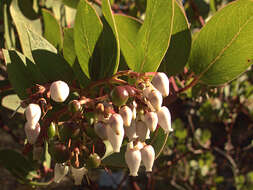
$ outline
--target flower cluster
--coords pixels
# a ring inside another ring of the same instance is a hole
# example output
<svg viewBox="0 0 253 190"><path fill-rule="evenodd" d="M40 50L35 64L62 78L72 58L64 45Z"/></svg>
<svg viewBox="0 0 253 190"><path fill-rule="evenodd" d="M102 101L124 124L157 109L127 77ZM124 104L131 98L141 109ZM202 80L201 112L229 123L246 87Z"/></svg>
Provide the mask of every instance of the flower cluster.
<svg viewBox="0 0 253 190"><path fill-rule="evenodd" d="M169 80L165 73L146 73L142 74L128 71L118 73L108 80L94 82L84 91L80 89L70 88L64 81L56 81L49 85L40 86L39 90L32 95L25 111L26 120L25 131L28 142L36 147L42 146L45 141L49 141L49 152L55 163L55 176L54 181L59 182L70 170L75 181L76 186L80 184L83 177L89 169L99 167L101 161L100 157L105 153L104 148L104 141L109 141L111 145L113 152L120 152L122 144L124 140L128 141L125 156L125 160L132 176L136 177L142 160L147 172L151 172L155 158L155 152L152 145L147 145L145 141L150 138L150 133L155 132L158 125L167 133L173 130L171 126L171 116L167 107L162 106L163 98L169 95ZM129 80L123 80L118 77L127 76ZM134 78L134 82L125 82L133 80Z"/></svg>

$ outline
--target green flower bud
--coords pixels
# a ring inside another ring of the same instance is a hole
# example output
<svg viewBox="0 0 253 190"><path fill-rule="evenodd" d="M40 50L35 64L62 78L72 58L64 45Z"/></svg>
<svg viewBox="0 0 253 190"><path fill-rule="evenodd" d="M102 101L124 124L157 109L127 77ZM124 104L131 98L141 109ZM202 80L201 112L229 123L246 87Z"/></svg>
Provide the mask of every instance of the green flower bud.
<svg viewBox="0 0 253 190"><path fill-rule="evenodd" d="M92 154L90 154L89 158L87 160L86 164L87 168L91 169L93 168L97 168L99 167L101 163L101 159L98 154L94 153Z"/></svg>
<svg viewBox="0 0 253 190"><path fill-rule="evenodd" d="M71 113L75 113L80 111L81 109L81 105L79 101L77 100L73 100L71 101L70 101L68 105L68 109Z"/></svg>
<svg viewBox="0 0 253 190"><path fill-rule="evenodd" d="M113 90L112 90L110 95L112 103L117 106L120 106L125 105L129 97L129 93L128 92L124 87L120 86L116 86L116 88L115 86Z"/></svg>
<svg viewBox="0 0 253 190"><path fill-rule="evenodd" d="M54 122L51 122L51 123L47 130L47 135L49 140L53 139L56 134L56 127Z"/></svg>

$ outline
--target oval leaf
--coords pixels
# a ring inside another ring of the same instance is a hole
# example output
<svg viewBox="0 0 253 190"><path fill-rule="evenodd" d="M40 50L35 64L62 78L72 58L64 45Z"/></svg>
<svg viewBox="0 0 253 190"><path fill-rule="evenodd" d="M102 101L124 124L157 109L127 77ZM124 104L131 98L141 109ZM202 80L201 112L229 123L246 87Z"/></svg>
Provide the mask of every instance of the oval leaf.
<svg viewBox="0 0 253 190"><path fill-rule="evenodd" d="M34 16L27 17L31 11L32 10L26 11L26 17L23 13L20 7L19 6L18 0L13 0L10 7L10 12L13 20L16 26L16 27L19 37L21 44L22 49L25 56L32 60L33 59L32 56L29 41L28 35L26 31L27 29L28 28L32 30L37 32L38 34L42 34L42 29L40 19L35 19ZM23 2L20 4L24 4L27 5L22 7L26 7L30 3L25 0L26 2L21 1Z"/></svg>
<svg viewBox="0 0 253 190"><path fill-rule="evenodd" d="M56 48L52 45L44 38L36 33L30 30L27 31L29 37L30 45L32 52L33 59L34 59L36 64L45 77L50 81L59 80L63 80L69 82L73 80L73 72L71 68L62 56L58 54Z"/></svg>
<svg viewBox="0 0 253 190"><path fill-rule="evenodd" d="M123 15L119 15L119 14L114 16L115 18L116 25L118 30L120 44L120 48L124 57L125 60L130 69L134 70L136 62L136 58L138 57L138 52L136 51L135 50L137 44L136 41L137 38L137 34L141 26L141 22L133 17Z"/></svg>
<svg viewBox="0 0 253 190"><path fill-rule="evenodd" d="M13 50L7 50L3 49L3 53L5 61L5 62L7 66L8 77L12 85L12 86L19 97L20 99L24 99L28 97L27 96L26 89L32 87L33 83L33 82L30 75L25 63L26 61L26 57L21 54Z"/></svg>
<svg viewBox="0 0 253 190"><path fill-rule="evenodd" d="M109 27L108 28L107 24L104 24L104 33L110 32L110 42L104 43L104 46L106 46L102 48L106 51L107 47L110 51L109 54L105 53L103 54L105 55L101 65L101 66L105 67L100 69L102 72L101 78L103 78L109 76L110 76L116 73L118 68L120 56L120 47L118 33L116 26L114 17L111 9L109 0L103 0L102 3L102 12L107 23L108 23ZM106 35L106 37L109 37L109 35ZM110 26L110 31L109 29Z"/></svg>
<svg viewBox="0 0 253 190"><path fill-rule="evenodd" d="M184 11L177 1L174 1L175 6L174 7L174 12L173 27L172 34L169 47L162 63L159 68L160 71L167 73L169 76L178 74L179 73L183 70L188 60L190 54L191 44L191 33L189 29L189 25Z"/></svg>
<svg viewBox="0 0 253 190"><path fill-rule="evenodd" d="M206 25L202 28L194 42L189 62L190 67L197 76L201 82L210 85L220 85L232 80L245 71L253 62L253 44L251 43L253 40L253 18L253 1L249 0L238 0L228 5L215 14Z"/></svg>
<svg viewBox="0 0 253 190"><path fill-rule="evenodd" d="M74 47L74 32L73 28L66 28L65 30L64 28L64 33L63 50L63 55L64 57L67 61L70 66L73 70L76 78L78 80L82 87L85 87L88 83L89 81L86 75L83 73L78 61L77 58Z"/></svg>
<svg viewBox="0 0 253 190"><path fill-rule="evenodd" d="M60 50L62 49L62 42L63 44L62 33L61 28L59 23L56 19L52 14L51 12L45 9L42 9L42 13L44 24L44 35L47 40L55 47Z"/></svg>
<svg viewBox="0 0 253 190"><path fill-rule="evenodd" d="M138 72L153 72L157 70L167 50L169 45L172 32L173 19L174 11L174 0L148 0L147 3L147 8L144 22L141 28L138 33L137 40L137 50L140 54L139 55L139 59L137 59L134 70Z"/></svg>
<svg viewBox="0 0 253 190"><path fill-rule="evenodd" d="M4 107L14 111L17 110L17 112L22 114L24 113L24 109L21 107L20 106L21 101L17 95L14 94L12 95L5 96L2 100L2 104L0 104ZM18 110L16 109L19 108Z"/></svg>
<svg viewBox="0 0 253 190"><path fill-rule="evenodd" d="M101 22L93 7L85 0L84 1L80 1L80 2L77 9L76 18L74 28L74 36L75 48L76 54L82 70L89 79L90 77L90 64L91 66L94 62L93 57L94 50L97 42L101 34L103 27Z"/></svg>

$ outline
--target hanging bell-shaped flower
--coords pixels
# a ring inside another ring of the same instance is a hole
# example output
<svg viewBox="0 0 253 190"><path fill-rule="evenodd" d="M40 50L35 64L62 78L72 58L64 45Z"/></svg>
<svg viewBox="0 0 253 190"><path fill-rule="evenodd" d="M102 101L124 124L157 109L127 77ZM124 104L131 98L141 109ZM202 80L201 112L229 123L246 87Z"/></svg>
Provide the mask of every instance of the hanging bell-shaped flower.
<svg viewBox="0 0 253 190"><path fill-rule="evenodd" d="M152 83L157 90L159 90L159 92L163 95L161 96L165 97L169 95L169 80L166 74L162 72L159 72L153 77L152 82Z"/></svg>
<svg viewBox="0 0 253 190"><path fill-rule="evenodd" d="M148 128L149 128L150 131L153 132L155 131L158 123L158 117L156 113L157 112L147 112L144 117L144 120L143 120Z"/></svg>
<svg viewBox="0 0 253 190"><path fill-rule="evenodd" d="M125 153L125 158L126 164L127 164L130 171L130 176L138 176L138 171L140 166L141 160L141 154L140 150L136 148L132 148L132 143L130 143L127 145L127 149Z"/></svg>
<svg viewBox="0 0 253 190"><path fill-rule="evenodd" d="M146 172L151 172L152 170L153 165L155 158L155 153L154 148L150 145L146 145L139 151L141 151L141 155L143 163L146 169Z"/></svg>
<svg viewBox="0 0 253 190"><path fill-rule="evenodd" d="M136 124L136 133L139 138L139 140L144 142L145 140L150 138L150 131L149 129L143 121L137 121Z"/></svg>
<svg viewBox="0 0 253 190"><path fill-rule="evenodd" d="M27 139L30 144L34 144L36 141L40 133L40 124L38 123L34 123L26 122L25 127L25 132Z"/></svg>
<svg viewBox="0 0 253 190"><path fill-rule="evenodd" d="M41 109L39 105L38 104L34 104L32 103L30 104L26 107L25 114L27 122L32 123L38 123L41 116Z"/></svg>
<svg viewBox="0 0 253 190"><path fill-rule="evenodd" d="M147 99L149 100L154 109L158 111L159 110L160 110L162 105L163 99L162 95L161 94L158 90L152 90L148 95Z"/></svg>
<svg viewBox="0 0 253 190"><path fill-rule="evenodd" d="M106 130L106 124L102 122L97 122L99 123L94 124L94 129L96 134L103 140L107 140L108 138Z"/></svg>
<svg viewBox="0 0 253 190"><path fill-rule="evenodd" d="M60 81L56 81L52 83L50 87L50 95L51 99L55 101L56 102L64 102L67 98L69 94L69 87L66 82Z"/></svg>
<svg viewBox="0 0 253 190"><path fill-rule="evenodd" d="M74 168L72 165L71 167L71 172L74 179L74 184L77 185L81 185L82 180L84 175L87 174L88 170L84 167L78 168Z"/></svg>
<svg viewBox="0 0 253 190"><path fill-rule="evenodd" d="M131 125L128 127L124 127L126 137L127 136L129 140L130 141L134 140L139 137L137 135L136 132L136 121L134 120L132 120Z"/></svg>
<svg viewBox="0 0 253 190"><path fill-rule="evenodd" d="M130 106L132 113L132 120L135 120L137 115L137 111L136 108L137 110L137 105L136 101L133 101L130 105Z"/></svg>
<svg viewBox="0 0 253 190"><path fill-rule="evenodd" d="M65 163L57 163L55 164L54 173L54 182L59 183L67 174L69 170L69 166L65 165Z"/></svg>
<svg viewBox="0 0 253 190"><path fill-rule="evenodd" d="M170 133L168 132L173 131L171 124L171 115L167 107L163 106L157 113L158 119L158 124L162 127L165 132L166 133Z"/></svg>
<svg viewBox="0 0 253 190"><path fill-rule="evenodd" d="M114 115L113 113L109 119L108 123L113 130L117 135L119 135L121 130L123 129L123 120L120 114L115 113Z"/></svg>
<svg viewBox="0 0 253 190"><path fill-rule="evenodd" d="M106 125L106 130L109 142L110 142L115 153L116 152L120 152L120 149L123 141L124 135L124 129L122 124L122 128L119 129L119 133L117 135L115 132L111 127L110 125Z"/></svg>
<svg viewBox="0 0 253 190"><path fill-rule="evenodd" d="M121 116L123 120L124 125L127 127L129 127L131 123L133 115L132 110L127 106L123 106L119 111L119 113Z"/></svg>

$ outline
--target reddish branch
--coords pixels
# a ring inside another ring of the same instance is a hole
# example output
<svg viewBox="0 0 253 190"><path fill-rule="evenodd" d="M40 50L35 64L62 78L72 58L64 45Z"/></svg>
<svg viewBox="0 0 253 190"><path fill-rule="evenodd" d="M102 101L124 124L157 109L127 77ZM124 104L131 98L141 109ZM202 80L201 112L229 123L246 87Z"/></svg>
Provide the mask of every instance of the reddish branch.
<svg viewBox="0 0 253 190"><path fill-rule="evenodd" d="M195 18L198 20L202 27L205 25L205 22L202 16L201 16L197 6L194 1L195 0L189 0L189 3L192 8L192 9L194 13Z"/></svg>
<svg viewBox="0 0 253 190"><path fill-rule="evenodd" d="M128 179L130 179L130 183L133 190L141 190L135 179L136 178L132 176Z"/></svg>

